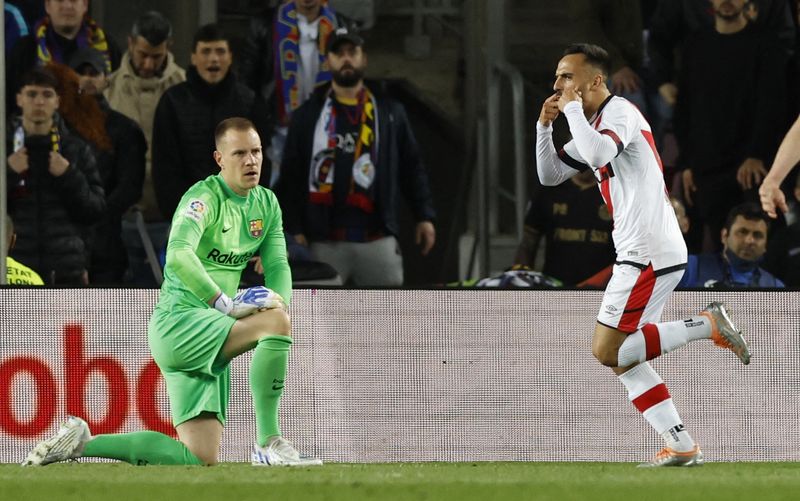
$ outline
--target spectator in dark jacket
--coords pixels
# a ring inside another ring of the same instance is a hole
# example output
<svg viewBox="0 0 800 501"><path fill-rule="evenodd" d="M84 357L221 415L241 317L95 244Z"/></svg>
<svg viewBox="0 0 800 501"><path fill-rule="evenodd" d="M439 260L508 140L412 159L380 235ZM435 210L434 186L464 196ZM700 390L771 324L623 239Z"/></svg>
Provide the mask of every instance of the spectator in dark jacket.
<svg viewBox="0 0 800 501"><path fill-rule="evenodd" d="M195 34L190 66L187 70L187 80L168 89L161 98L155 111L152 148L152 171L157 202L162 215L170 220L182 195L192 184L220 171L212 155L215 149L214 132L216 125L224 119L237 116L246 117L255 123L260 135L264 137L266 108L263 102L252 90L237 82L235 75L231 72L232 54L227 36L216 24L202 26ZM268 166L264 165L260 183L266 186L270 177Z"/></svg>
<svg viewBox="0 0 800 501"><path fill-rule="evenodd" d="M262 14L251 21L249 34L242 49L242 56L238 62L239 73L243 82L261 96L267 104L270 115L270 145L266 152L273 165L273 180L277 177L277 168L280 164L290 118L293 111L309 98L315 89L330 82L331 77L326 58L327 44L331 33L339 27L350 27L351 23L328 6L326 0L290 0L276 7L267 8Z"/></svg>
<svg viewBox="0 0 800 501"><path fill-rule="evenodd" d="M402 105L375 93L375 86L366 86L363 79L366 62L362 38L340 27L331 40L327 57L334 77L331 86L319 90L293 114L281 168L282 174L276 189L283 208L284 228L299 243L310 246L312 258L332 265L346 284L350 279L356 285L394 286L403 283L402 259L396 237L399 231L398 213L400 193L407 199L416 220L416 239L425 255L435 243L434 212L427 175L420 158L419 149Z"/></svg>
<svg viewBox="0 0 800 501"><path fill-rule="evenodd" d="M36 65L44 65L51 62L67 64L73 53L82 47L93 47L102 52L109 72L119 67L120 53L118 46L109 38L101 27L87 14L89 0L64 1L60 0L44 0L46 16L39 21L28 36L23 37L17 42L8 59L6 77L9 90L21 88L17 78ZM13 100L9 99L9 109L13 109Z"/></svg>
<svg viewBox="0 0 800 501"><path fill-rule="evenodd" d="M145 158L147 147L143 132L135 122L119 112L112 110L102 93L108 82L102 54L97 50L87 47L76 52L69 61L73 71L67 69L61 80L64 85L69 84L74 91L62 93L61 114L70 126L95 148L98 169L105 190L107 209L102 221L96 226L93 241L90 280L92 284L117 285L122 283L128 264L127 253L121 237L122 218L124 213L140 199L145 174ZM64 106L68 99L71 106L68 113Z"/></svg>
<svg viewBox="0 0 800 501"><path fill-rule="evenodd" d="M9 126L8 189L9 213L16 222L17 242L12 255L38 272L47 284L72 285L88 283L89 239L90 226L101 219L106 208L103 189L90 147L65 127L56 111L59 105L59 82L49 69L35 68L21 79L22 84L17 95L17 103L23 114Z"/></svg>
<svg viewBox="0 0 800 501"><path fill-rule="evenodd" d="M761 211L760 206L754 203L747 203L734 207L729 213L725 226L721 232L722 252L696 255L692 254L688 256L687 268L678 287L734 288L761 287L785 287L782 282L760 266L766 252L768 232L768 220L766 214Z"/></svg>
<svg viewBox="0 0 800 501"><path fill-rule="evenodd" d="M684 49L674 123L680 151L679 165L681 169L685 202L698 208L694 220L699 230L706 226L713 240L712 250L718 250L716 239L731 207L748 200L757 200L756 190L766 174L785 129L786 71L788 59L771 34L761 32L744 17L744 0L713 0L716 19L715 27L700 30L691 35Z"/></svg>

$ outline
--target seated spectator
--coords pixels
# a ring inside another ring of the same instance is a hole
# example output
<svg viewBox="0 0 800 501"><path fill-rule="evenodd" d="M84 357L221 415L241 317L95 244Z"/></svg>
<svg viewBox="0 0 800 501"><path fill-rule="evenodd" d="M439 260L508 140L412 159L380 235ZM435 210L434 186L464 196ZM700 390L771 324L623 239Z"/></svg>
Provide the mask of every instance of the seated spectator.
<svg viewBox="0 0 800 501"><path fill-rule="evenodd" d="M170 221L182 195L195 183L219 172L219 168L213 158L215 126L224 119L238 116L247 118L254 122L261 137L267 137L264 133L265 126L266 108L263 102L252 90L237 82L235 75L230 71L233 57L228 36L215 23L200 27L195 34L192 47L191 64L186 73L187 80L171 87L164 93L157 106L153 125L152 170L155 192L159 209L164 217ZM268 164L263 166L260 183L266 186L270 176Z"/></svg>
<svg viewBox="0 0 800 501"><path fill-rule="evenodd" d="M64 105L69 97L63 92L61 113L67 123L88 142L95 147L97 166L105 190L107 208L104 217L95 228L93 239L90 278L91 284L104 285L122 285L128 263L127 254L121 235L122 216L141 196L145 172L145 155L147 147L143 132L135 122L122 114L111 109L102 93L107 84L106 70L101 52L88 47L76 52L70 60L70 66L75 73L68 71L61 79L64 84L70 83L75 92L70 95L76 105L68 113Z"/></svg>
<svg viewBox="0 0 800 501"><path fill-rule="evenodd" d="M16 239L16 235L14 231L13 222L10 216L6 215L6 243L9 254L6 258L6 265L7 271L6 280L6 284L11 285L44 285L44 283L39 275L34 271L28 267L20 263L11 257L10 253L14 246Z"/></svg>
<svg viewBox="0 0 800 501"><path fill-rule="evenodd" d="M344 28L335 31L328 48L328 63L332 72L332 84L320 89L293 114L284 152L280 178L276 190L283 209L284 228L299 243L309 246L312 259L330 264L338 271L344 283L352 282L356 286L398 286L403 284L403 265L397 235L399 231L399 198L401 193L409 204L416 220L416 242L422 245L421 252L425 256L435 244L434 212L427 174L421 160L418 146L402 105L377 93L377 86L365 85L363 78L367 60L360 37Z"/></svg>
<svg viewBox="0 0 800 501"><path fill-rule="evenodd" d="M8 158L8 211L16 223L17 241L11 256L36 269L48 285L79 285L88 283L89 239L90 227L102 218L106 209L104 193L93 155L89 145L67 129L56 111L59 105L59 82L51 71L45 68L34 68L22 78L22 84L15 97L22 112L11 124L8 130L8 151L12 152Z"/></svg>
<svg viewBox="0 0 800 501"><path fill-rule="evenodd" d="M540 242L544 239L544 265L540 271L546 275L560 280L567 286L573 286L614 263L616 254L611 236L612 224L611 218L597 188L597 184L592 170L587 170L574 176L568 181L556 187L540 187L534 194L530 202L525 223L523 239L517 250L515 264L535 268L537 252L541 249Z"/></svg>
<svg viewBox="0 0 800 501"><path fill-rule="evenodd" d="M120 58L119 49L106 35L103 29L87 14L89 0L44 0L45 16L36 25L31 34L19 39L8 58L6 74L8 89L16 89L20 87L18 78L34 66L42 66L51 62L67 64L73 53L82 47L92 47L103 53L107 71L110 72L118 67ZM13 109L14 103L9 99L9 109Z"/></svg>
<svg viewBox="0 0 800 501"><path fill-rule="evenodd" d="M773 235L770 239L765 260L764 267L770 270L789 287L800 287L800 176L797 176L793 194L795 201L789 208L785 215L787 226L775 230Z"/></svg>
<svg viewBox="0 0 800 501"><path fill-rule="evenodd" d="M730 212L721 233L721 240L723 248L721 253L689 255L686 271L678 287L735 288L756 287L785 287L782 282L760 266L767 248L768 226L768 219L757 204L747 203L734 207Z"/></svg>

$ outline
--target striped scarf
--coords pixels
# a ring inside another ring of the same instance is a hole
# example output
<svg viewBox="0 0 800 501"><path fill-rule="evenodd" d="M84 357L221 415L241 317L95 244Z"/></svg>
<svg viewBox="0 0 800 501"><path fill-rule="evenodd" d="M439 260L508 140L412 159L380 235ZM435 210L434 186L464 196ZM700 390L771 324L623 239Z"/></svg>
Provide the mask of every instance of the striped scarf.
<svg viewBox="0 0 800 501"><path fill-rule="evenodd" d="M37 45L37 56L41 64L45 65L53 61L65 64L61 48L55 41L54 32L51 28L50 17L46 16L37 23L34 29ZM111 60L107 40L104 32L90 16L86 15L76 38L77 48L91 47L99 51L104 55L107 73L111 73Z"/></svg>
<svg viewBox="0 0 800 501"><path fill-rule="evenodd" d="M360 119L360 129L355 151L349 190L345 202L349 206L357 207L367 213L374 212L376 165L379 139L377 125L377 103L373 94L365 86L358 95L357 115ZM333 187L337 148L336 125L337 115L333 101L334 97L329 93L315 128L309 180L309 201L313 204L333 206Z"/></svg>
<svg viewBox="0 0 800 501"><path fill-rule="evenodd" d="M274 41L276 66L275 64L275 81L279 98L278 107L279 123L283 126L288 125L290 114L301 105L299 78L300 52L300 35L298 25L298 16L294 0L279 6L275 20ZM321 7L318 36L318 53L320 70L317 75L315 85L319 86L331 80L331 74L328 68L326 55L328 40L336 25L335 15L325 2Z"/></svg>

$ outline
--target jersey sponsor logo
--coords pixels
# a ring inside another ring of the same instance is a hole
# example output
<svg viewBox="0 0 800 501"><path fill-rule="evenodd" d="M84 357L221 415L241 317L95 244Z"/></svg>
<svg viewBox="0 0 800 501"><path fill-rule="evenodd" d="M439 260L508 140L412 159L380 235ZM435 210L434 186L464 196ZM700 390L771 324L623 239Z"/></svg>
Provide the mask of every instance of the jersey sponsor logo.
<svg viewBox="0 0 800 501"><path fill-rule="evenodd" d="M248 261L256 254L253 252L249 252L242 254L236 254L232 252L225 253L214 247L207 255L207 259L208 259L219 264L228 265L239 265Z"/></svg>
<svg viewBox="0 0 800 501"><path fill-rule="evenodd" d="M251 236L255 238L260 237L263 233L263 229L264 227L262 219L249 220L249 231Z"/></svg>
<svg viewBox="0 0 800 501"><path fill-rule="evenodd" d="M192 219L199 222L202 218L206 210L206 205L202 200L196 199L190 201L183 215Z"/></svg>

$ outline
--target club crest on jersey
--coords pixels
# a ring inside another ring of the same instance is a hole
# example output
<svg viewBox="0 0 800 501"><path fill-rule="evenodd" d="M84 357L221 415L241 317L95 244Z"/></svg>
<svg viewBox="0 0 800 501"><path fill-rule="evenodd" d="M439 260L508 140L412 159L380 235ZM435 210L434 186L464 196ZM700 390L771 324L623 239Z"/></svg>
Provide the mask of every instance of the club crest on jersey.
<svg viewBox="0 0 800 501"><path fill-rule="evenodd" d="M263 233L263 220L261 219L249 220L249 231L251 236L255 238L260 237Z"/></svg>
<svg viewBox="0 0 800 501"><path fill-rule="evenodd" d="M184 211L184 216L188 217L195 220L199 222L202 218L206 210L206 205L202 200L197 199L190 201L185 212Z"/></svg>

